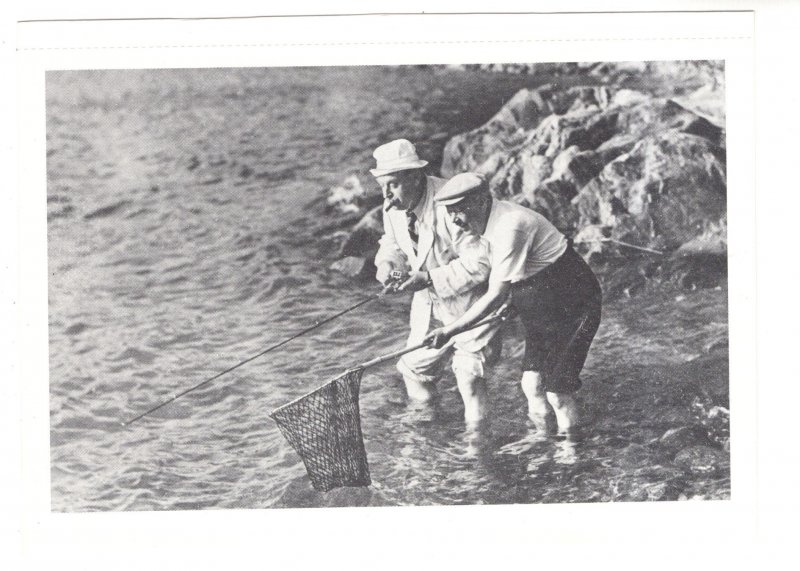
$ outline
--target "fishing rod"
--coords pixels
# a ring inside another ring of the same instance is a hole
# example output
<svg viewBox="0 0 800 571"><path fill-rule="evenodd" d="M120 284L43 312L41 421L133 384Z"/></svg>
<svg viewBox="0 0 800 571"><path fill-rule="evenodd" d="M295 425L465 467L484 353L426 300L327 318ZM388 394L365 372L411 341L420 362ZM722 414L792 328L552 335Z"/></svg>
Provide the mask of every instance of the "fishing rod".
<svg viewBox="0 0 800 571"><path fill-rule="evenodd" d="M238 363L191 387L173 396L169 399L151 408L129 420L121 422L122 427L127 427L138 420L150 414L175 401L183 396L204 386L232 371L280 347L299 337L308 333L366 304L382 297L387 293L395 291L395 283L385 286L381 292L373 295L331 316L319 321L297 333Z"/></svg>

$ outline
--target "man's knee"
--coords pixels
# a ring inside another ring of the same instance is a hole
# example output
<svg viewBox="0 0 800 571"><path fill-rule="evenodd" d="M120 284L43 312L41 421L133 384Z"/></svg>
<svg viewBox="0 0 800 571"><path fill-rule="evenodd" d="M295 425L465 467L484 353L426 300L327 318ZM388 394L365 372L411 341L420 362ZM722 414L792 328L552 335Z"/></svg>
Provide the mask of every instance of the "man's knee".
<svg viewBox="0 0 800 571"><path fill-rule="evenodd" d="M410 353L400 358L397 362L396 367L406 381L411 381L421 384L434 384L440 375L441 367L440 360L422 359L414 358L414 354Z"/></svg>
<svg viewBox="0 0 800 571"><path fill-rule="evenodd" d="M482 355L478 353L474 353L463 351L456 351L452 360L452 369L456 379L485 378L485 372L484 359Z"/></svg>
<svg viewBox="0 0 800 571"><path fill-rule="evenodd" d="M484 393L486 389L486 383L485 378L468 373L455 374L460 394L471 397L478 396Z"/></svg>
<svg viewBox="0 0 800 571"><path fill-rule="evenodd" d="M540 372L533 371L524 371L522 376L521 383L523 391L529 398L533 396L542 397L542 399L545 395L543 383L543 378Z"/></svg>

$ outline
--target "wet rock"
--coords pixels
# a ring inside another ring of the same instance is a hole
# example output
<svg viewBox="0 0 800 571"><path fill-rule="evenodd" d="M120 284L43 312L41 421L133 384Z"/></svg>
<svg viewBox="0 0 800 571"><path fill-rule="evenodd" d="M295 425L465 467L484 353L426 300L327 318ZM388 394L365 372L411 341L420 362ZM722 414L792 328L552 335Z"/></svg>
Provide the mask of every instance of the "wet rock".
<svg viewBox="0 0 800 571"><path fill-rule="evenodd" d="M673 250L686 244L686 251L697 251L705 237L707 248L725 243L725 232L709 228L724 218L726 210L726 173L724 149L719 146L723 130L712 122L668 98L653 98L639 91L578 86L561 92L550 85L534 90L522 90L484 126L451 139L445 147L442 171L446 177L469 169L483 173L489 180L492 193L498 198L513 199L544 214L562 230L572 234L588 226L602 226L606 237L659 251ZM686 287L698 287L700 279L690 274ZM625 256L635 253L627 249Z"/></svg>
<svg viewBox="0 0 800 571"><path fill-rule="evenodd" d="M694 91L687 95L675 97L674 100L686 109L691 111L704 118L720 128L724 127L726 118L725 109L725 100L722 94L721 88L717 85L707 84ZM721 146L725 146L724 135L723 130L720 142Z"/></svg>
<svg viewBox="0 0 800 571"><path fill-rule="evenodd" d="M727 219L724 215L719 221L709 221L703 232L699 235L681 245L675 253L676 256L708 255L727 256Z"/></svg>
<svg viewBox="0 0 800 571"><path fill-rule="evenodd" d="M576 146L580 150L592 150L616 134L617 115L615 113L605 114L600 113L598 108L588 108L573 111L566 115L551 115L544 119L531 134L526 137L524 145L537 154L554 158L560 153L572 146Z"/></svg>
<svg viewBox="0 0 800 571"><path fill-rule="evenodd" d="M681 253L674 254L662 265L661 274L664 281L675 282L685 289L692 290L706 288L712 288L725 283L727 279L727 256L722 254L704 253Z"/></svg>
<svg viewBox="0 0 800 571"><path fill-rule="evenodd" d="M719 145L721 141L722 129L704 118L682 106L672 99L653 99L629 106L609 109L606 114L614 114L616 133L625 134L641 139L648 135L669 131L676 131L706 138L712 144Z"/></svg>
<svg viewBox="0 0 800 571"><path fill-rule="evenodd" d="M644 492L646 501L676 501L680 497L685 485L681 480L672 480L672 481L653 483L642 485L642 491Z"/></svg>
<svg viewBox="0 0 800 571"><path fill-rule="evenodd" d="M382 198L376 187L375 182L367 177L356 174L351 174L339 185L332 187L328 192L326 203L328 207L340 213L360 213L379 204Z"/></svg>
<svg viewBox="0 0 800 571"><path fill-rule="evenodd" d="M646 287L651 269L651 262L647 260L634 260L621 264L610 266L603 272L601 285L604 299L609 300L631 297ZM595 247L606 248L607 242L594 243ZM614 247L609 249L613 251Z"/></svg>
<svg viewBox="0 0 800 571"><path fill-rule="evenodd" d="M378 248L378 242L383 233L383 213L381 205L375 207L362 217L349 233L342 245L338 255L345 257L350 256L360 256L366 258L373 258Z"/></svg>
<svg viewBox="0 0 800 571"><path fill-rule="evenodd" d="M673 131L667 132L641 139L629 153L622 155L604 167L600 174L583 188L576 200L580 216L579 226L598 224L609 227L620 237L639 245L656 249L675 248L701 234L709 220L719 220L726 211L726 183L724 162L719 159L719 150L705 138Z"/></svg>
<svg viewBox="0 0 800 571"><path fill-rule="evenodd" d="M695 420L688 405L684 406L661 406L652 412L651 418L654 424L669 425L691 425Z"/></svg>
<svg viewBox="0 0 800 571"><path fill-rule="evenodd" d="M623 485L618 484L618 490L623 491L618 499L623 499L629 501L673 501L678 500L686 485L682 478L677 478L665 481L655 482L649 481L645 479L635 477L628 479Z"/></svg>
<svg viewBox="0 0 800 571"><path fill-rule="evenodd" d="M611 478L612 500L643 501L676 501L687 486L685 471L676 468L654 465L648 465L628 472L622 477Z"/></svg>
<svg viewBox="0 0 800 571"><path fill-rule="evenodd" d="M579 219L579 214L577 209L570 203L577 193L575 186L570 182L562 180L551 180L538 187L532 200L527 199L530 207L542 214L552 223L564 233L573 234Z"/></svg>
<svg viewBox="0 0 800 571"><path fill-rule="evenodd" d="M694 445L699 445L712 447L714 444L705 428L700 425L695 424L688 426L683 426L667 430L658 440L656 444L661 449L668 452L676 452L689 446Z"/></svg>
<svg viewBox="0 0 800 571"><path fill-rule="evenodd" d="M552 173L548 180L562 180L571 183L576 189L582 187L598 174L607 162L617 157L608 158L594 151L581 151L577 145L573 145L561 152L554 160L552 166Z"/></svg>
<svg viewBox="0 0 800 571"><path fill-rule="evenodd" d="M678 452L674 460L675 464L696 475L709 475L717 473L721 470L723 465L727 460L726 454L709 446L697 445L687 447Z"/></svg>
<svg viewBox="0 0 800 571"><path fill-rule="evenodd" d="M551 113L543 90L523 89L516 94L495 116L482 126L472 131L455 136L448 141L444 149L441 170L442 175L448 178L460 172L475 170L497 152L505 152L524 140L526 131L536 126L543 118Z"/></svg>
<svg viewBox="0 0 800 571"><path fill-rule="evenodd" d="M498 153L507 154L522 144L528 148L534 147L525 138L536 136L531 132L540 127L544 119L553 116L550 121L555 127L549 125L541 127L538 138L547 140L549 146L552 128L559 139L563 131L562 150L571 144L591 138L590 134L594 129L574 118L564 120L564 129L559 128L558 116L571 112L575 116L583 114L594 115L596 111L609 105L612 91L605 87L576 87L563 90L554 85L546 85L538 88L521 90L491 119L484 125L472 131L455 136L447 142L444 150L441 171L443 176L450 177L460 172L480 170L481 166ZM566 129L571 124L577 131ZM553 142L554 149L559 143Z"/></svg>
<svg viewBox="0 0 800 571"><path fill-rule="evenodd" d="M552 175L552 168L548 159L540 155L532 154L521 154L520 159L521 167L522 171L521 175L522 181L521 193L533 203L535 196L535 191L540 185Z"/></svg>
<svg viewBox="0 0 800 571"><path fill-rule="evenodd" d="M729 409L729 360L727 351L720 351L704 355L684 364L675 371L675 382L685 386L682 391L684 398L692 398L697 397L713 406Z"/></svg>
<svg viewBox="0 0 800 571"><path fill-rule="evenodd" d="M627 468L634 468L646 466L652 463L652 454L648 447L639 444L631 443L620 452L617 458L617 463L621 466Z"/></svg>

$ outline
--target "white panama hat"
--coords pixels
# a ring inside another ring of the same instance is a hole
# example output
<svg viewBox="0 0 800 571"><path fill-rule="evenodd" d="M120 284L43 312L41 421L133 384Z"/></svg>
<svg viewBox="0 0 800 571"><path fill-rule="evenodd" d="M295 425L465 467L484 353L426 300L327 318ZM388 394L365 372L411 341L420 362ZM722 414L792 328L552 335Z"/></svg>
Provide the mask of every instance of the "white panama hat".
<svg viewBox="0 0 800 571"><path fill-rule="evenodd" d="M376 177L405 170L422 168L428 164L427 161L419 159L414 146L411 142L405 139L398 139L382 145L375 149L373 156L376 160L376 168L370 170L371 174Z"/></svg>

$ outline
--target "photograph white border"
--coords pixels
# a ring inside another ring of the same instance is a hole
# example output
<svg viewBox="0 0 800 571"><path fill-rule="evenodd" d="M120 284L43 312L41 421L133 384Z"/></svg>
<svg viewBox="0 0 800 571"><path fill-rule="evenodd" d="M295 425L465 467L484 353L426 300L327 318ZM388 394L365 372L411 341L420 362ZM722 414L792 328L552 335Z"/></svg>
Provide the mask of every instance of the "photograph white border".
<svg viewBox="0 0 800 571"><path fill-rule="evenodd" d="M624 536L626 543L646 543L668 534L672 541L688 543L749 541L756 533L756 471L755 246L753 13L720 13L434 16L360 16L356 17L102 22L59 22L19 24L17 44L19 116L19 235L19 306L26 308L18 332L22 419L22 540L31 559L47 564L84 557L116 567L134 562L130 548L141 544L171 555L181 567L192 561L231 561L232 554L269 546L268 565L283 568L329 565L332 553L343 567L382 566L398 555L447 567L496 563L496 555L463 551L463 545L489 546L547 544L569 545L589 541L612 545ZM726 65L729 238L732 499L728 501L645 504L540 505L352 509L252 510L100 514L55 514L50 512L48 395L46 197L44 71L52 69L103 69L436 63L668 60L724 58Z"/></svg>

